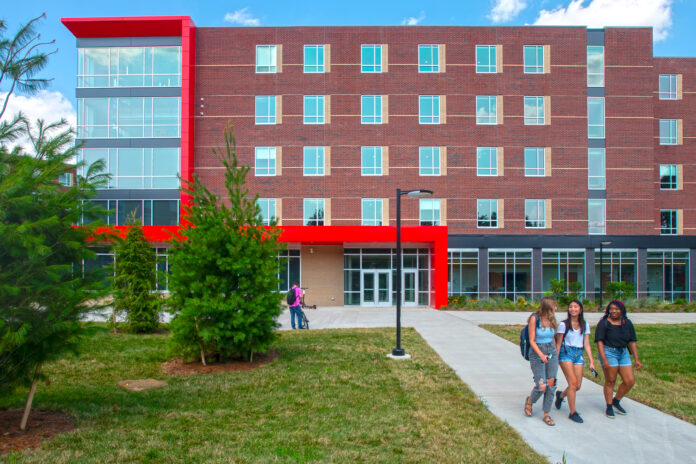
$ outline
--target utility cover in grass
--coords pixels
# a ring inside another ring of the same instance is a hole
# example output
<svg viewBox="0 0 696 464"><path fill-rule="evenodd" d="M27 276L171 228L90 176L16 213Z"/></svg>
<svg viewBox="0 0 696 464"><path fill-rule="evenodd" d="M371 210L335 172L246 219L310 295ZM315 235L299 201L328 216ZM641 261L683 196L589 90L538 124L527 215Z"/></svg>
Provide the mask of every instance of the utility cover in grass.
<svg viewBox="0 0 696 464"><path fill-rule="evenodd" d="M137 380L126 380L118 382L118 386L128 390L139 392L140 391L157 388L163 387L168 385L167 381L163 381L152 379L139 379Z"/></svg>

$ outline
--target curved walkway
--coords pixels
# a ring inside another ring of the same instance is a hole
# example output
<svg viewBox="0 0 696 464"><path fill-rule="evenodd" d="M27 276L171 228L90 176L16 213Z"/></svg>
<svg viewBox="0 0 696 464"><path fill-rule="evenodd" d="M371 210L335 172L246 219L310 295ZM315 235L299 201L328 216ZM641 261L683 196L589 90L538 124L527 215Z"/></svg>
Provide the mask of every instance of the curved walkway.
<svg viewBox="0 0 696 464"><path fill-rule="evenodd" d="M480 328L478 324L524 324L528 313L440 311L424 308L410 308L403 311L402 326L415 328L428 343L494 414L513 427L538 452L554 463L560 462L564 454L568 463L598 463L611 462L652 463L665 462L696 463L696 426L627 398L621 402L629 413L611 420L604 417L604 401L601 386L586 380L578 397L577 408L585 420L585 424L577 424L567 419L568 412L567 401L559 411L553 408L551 414L556 423L556 427L547 427L541 420L541 400L535 404L534 416L530 418L523 415L523 402L533 385L528 363L522 359L518 346ZM333 307L307 311L311 329L330 328L395 327L395 311L393 307L376 309ZM696 314L637 313L629 315L634 323L696 323ZM290 329L289 313L285 311L279 321L284 329ZM590 313L587 318L592 325L601 315ZM559 388L565 388L566 384L559 369Z"/></svg>

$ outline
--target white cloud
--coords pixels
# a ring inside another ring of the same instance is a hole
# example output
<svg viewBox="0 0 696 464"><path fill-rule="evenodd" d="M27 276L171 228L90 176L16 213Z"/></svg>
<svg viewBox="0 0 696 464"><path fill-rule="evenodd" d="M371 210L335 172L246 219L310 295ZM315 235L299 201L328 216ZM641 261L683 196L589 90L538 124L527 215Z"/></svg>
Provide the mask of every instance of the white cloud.
<svg viewBox="0 0 696 464"><path fill-rule="evenodd" d="M402 20L401 24L411 26L419 24L421 21L425 19L425 14L422 10L418 16L419 17L413 17L413 16L405 18Z"/></svg>
<svg viewBox="0 0 696 464"><path fill-rule="evenodd" d="M494 0L494 5L488 17L490 19L495 23L505 22L510 20L517 16L527 5L525 0Z"/></svg>
<svg viewBox="0 0 696 464"><path fill-rule="evenodd" d="M260 20L252 16L249 12L247 7L237 10L232 13L225 13L224 21L244 26L260 26Z"/></svg>
<svg viewBox="0 0 696 464"><path fill-rule="evenodd" d="M540 25L584 25L595 28L618 26L640 26L653 27L653 36L655 41L665 40L672 25L671 12L672 0L592 0L586 7L583 0L572 0L566 8L562 6L552 10L541 10L535 24Z"/></svg>
<svg viewBox="0 0 696 464"><path fill-rule="evenodd" d="M61 93L57 91L49 91L43 90L33 96L13 95L10 97L6 111L3 115L2 120L10 120L20 112L34 125L37 119L43 119L47 124L57 122L61 119L65 119L71 128L76 129L76 111L71 102ZM17 140L14 145L21 145L26 152L33 152L27 139L22 140ZM7 93L5 92L0 92L0 104L4 103Z"/></svg>

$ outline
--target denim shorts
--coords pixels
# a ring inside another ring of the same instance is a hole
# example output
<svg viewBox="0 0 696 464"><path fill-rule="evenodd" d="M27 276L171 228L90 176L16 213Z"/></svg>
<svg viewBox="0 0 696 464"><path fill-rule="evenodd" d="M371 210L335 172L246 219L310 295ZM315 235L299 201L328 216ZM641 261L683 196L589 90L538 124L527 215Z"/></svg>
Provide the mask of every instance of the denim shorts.
<svg viewBox="0 0 696 464"><path fill-rule="evenodd" d="M627 348L616 348L605 346L604 349L606 357L610 367L631 366L632 364ZM600 363L602 362L600 356Z"/></svg>
<svg viewBox="0 0 696 464"><path fill-rule="evenodd" d="M583 348L569 346L563 345L561 348L559 358L559 362L571 362L575 365L584 365L583 352Z"/></svg>

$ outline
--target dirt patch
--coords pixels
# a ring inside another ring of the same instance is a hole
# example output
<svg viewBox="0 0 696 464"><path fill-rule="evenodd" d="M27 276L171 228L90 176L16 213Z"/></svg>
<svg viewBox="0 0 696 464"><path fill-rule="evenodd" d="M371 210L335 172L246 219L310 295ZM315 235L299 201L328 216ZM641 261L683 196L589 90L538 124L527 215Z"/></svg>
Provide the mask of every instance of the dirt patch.
<svg viewBox="0 0 696 464"><path fill-rule="evenodd" d="M118 386L127 390L135 391L137 392L151 389L164 387L168 385L167 381L163 381L152 379L139 379L137 380L126 380L118 382Z"/></svg>
<svg viewBox="0 0 696 464"><path fill-rule="evenodd" d="M22 431L18 428L23 414L23 410L4 410L0 412L0 455L7 453L13 450L20 450L39 446L43 441L51 438L58 434L67 432L73 430L75 426L71 418L66 414L61 412L41 411L32 411L29 417L26 431Z"/></svg>
<svg viewBox="0 0 696 464"><path fill-rule="evenodd" d="M254 361L251 363L247 361L239 360L235 360L222 363L209 363L204 367L200 361L186 363L181 359L175 359L162 364L165 374L170 376L218 373L229 372L248 371L258 368L275 360L279 356L279 352L271 351L271 352L254 356Z"/></svg>

